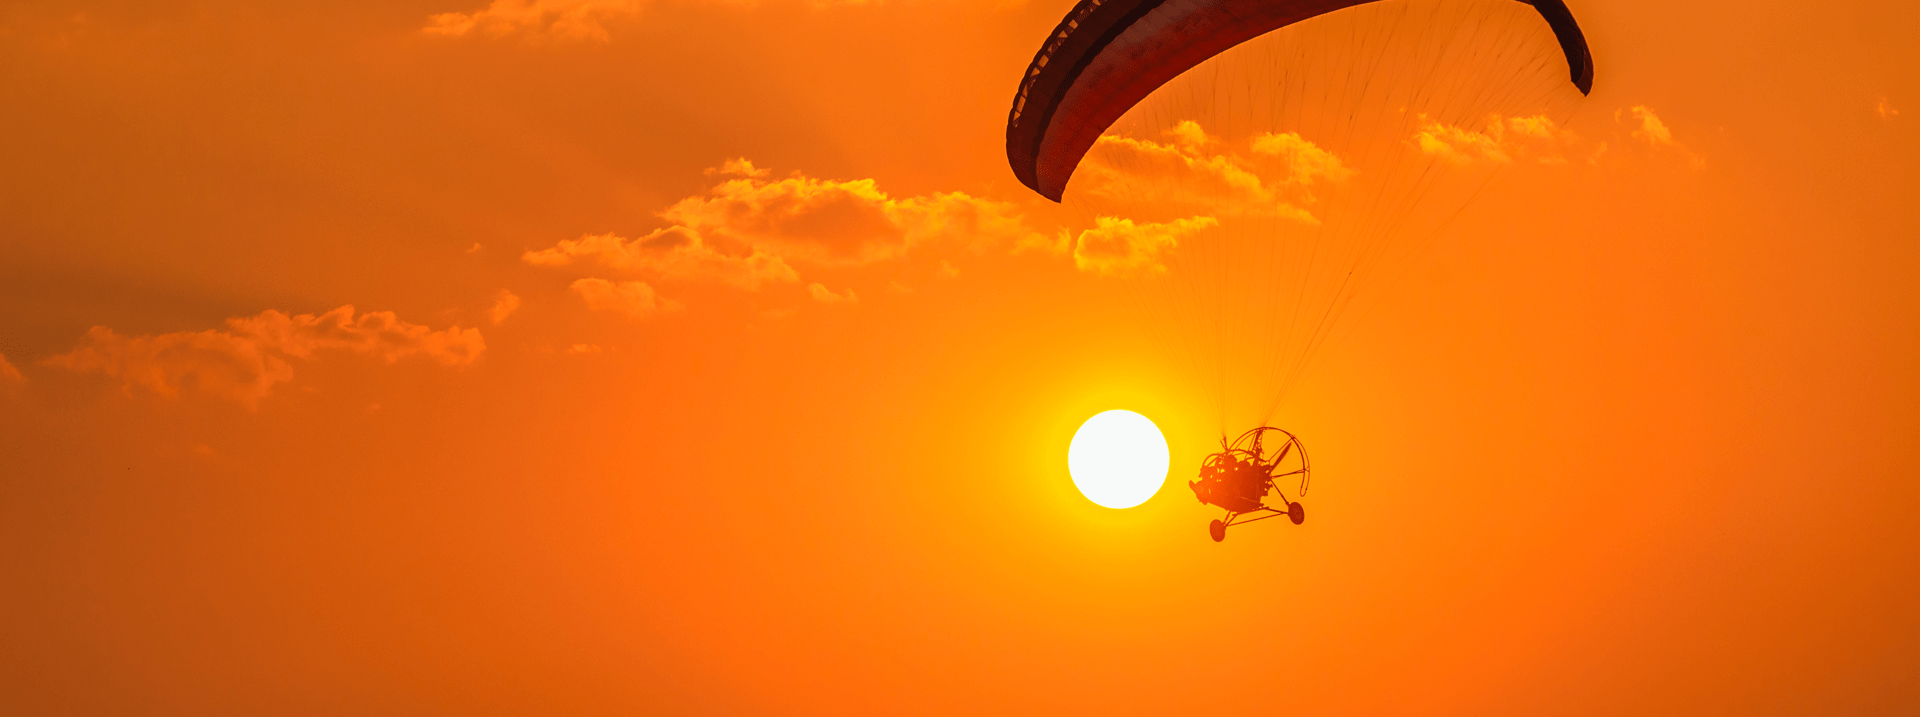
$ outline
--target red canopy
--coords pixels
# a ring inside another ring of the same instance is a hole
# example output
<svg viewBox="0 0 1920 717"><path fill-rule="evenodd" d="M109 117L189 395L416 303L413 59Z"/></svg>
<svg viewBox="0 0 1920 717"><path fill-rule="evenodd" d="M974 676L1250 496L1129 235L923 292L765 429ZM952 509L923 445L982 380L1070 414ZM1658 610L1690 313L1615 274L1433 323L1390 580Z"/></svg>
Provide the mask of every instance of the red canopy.
<svg viewBox="0 0 1920 717"><path fill-rule="evenodd" d="M1007 154L1015 174L1024 184L1057 203L1083 155L1109 126L1150 93L1186 70L1234 46L1287 25L1373 0L1081 0L1066 16L1040 50L1021 81L1007 124ZM1563 0L1520 0L1534 6L1555 33L1567 58L1573 83L1584 93L1591 91L1592 63L1584 37Z"/></svg>

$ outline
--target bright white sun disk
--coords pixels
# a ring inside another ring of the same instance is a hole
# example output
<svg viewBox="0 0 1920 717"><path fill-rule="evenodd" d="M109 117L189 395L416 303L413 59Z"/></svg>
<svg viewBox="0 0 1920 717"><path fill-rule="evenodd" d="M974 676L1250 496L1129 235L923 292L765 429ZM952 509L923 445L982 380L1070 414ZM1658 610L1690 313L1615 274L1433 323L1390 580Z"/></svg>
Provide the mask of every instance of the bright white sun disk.
<svg viewBox="0 0 1920 717"><path fill-rule="evenodd" d="M1068 461L1070 475L1082 494L1097 504L1110 508L1121 509L1137 506L1155 495L1164 482L1170 466L1170 451L1163 435L1154 423L1140 414L1125 410L1109 410L1089 418L1077 431L1069 446Z"/></svg>

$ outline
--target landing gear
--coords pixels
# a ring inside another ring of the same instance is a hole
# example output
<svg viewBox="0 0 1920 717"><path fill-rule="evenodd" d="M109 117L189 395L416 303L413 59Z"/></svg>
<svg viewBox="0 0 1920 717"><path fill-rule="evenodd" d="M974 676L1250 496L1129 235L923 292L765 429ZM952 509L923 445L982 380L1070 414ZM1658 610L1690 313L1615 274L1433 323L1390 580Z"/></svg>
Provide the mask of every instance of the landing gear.
<svg viewBox="0 0 1920 717"><path fill-rule="evenodd" d="M1243 524L1276 517L1286 517L1295 525L1301 525L1305 519L1304 506L1299 502L1290 501L1286 510L1263 506L1253 511L1243 512L1232 512L1223 520L1214 520L1209 525L1209 534L1215 542L1223 541L1228 528Z"/></svg>

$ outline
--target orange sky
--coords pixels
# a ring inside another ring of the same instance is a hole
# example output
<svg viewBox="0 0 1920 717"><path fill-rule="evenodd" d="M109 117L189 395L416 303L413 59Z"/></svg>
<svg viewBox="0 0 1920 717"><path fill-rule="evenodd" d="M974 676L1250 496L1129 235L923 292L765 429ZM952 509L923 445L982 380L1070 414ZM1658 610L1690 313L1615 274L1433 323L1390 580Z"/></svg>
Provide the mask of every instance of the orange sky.
<svg viewBox="0 0 1920 717"><path fill-rule="evenodd" d="M1086 273L1044 241L1074 220L1015 181L1000 146L1013 85L1067 1L423 0L403 3L35 2L0 9L0 626L0 710L12 714L1187 714L1220 709L1307 714L1904 714L1920 709L1920 449L1920 220L1920 7L1910 2L1571 2L1596 56L1596 88L1564 126L1610 148L1606 161L1517 171L1478 200L1292 393L1279 418L1315 451L1307 524L1250 526L1215 544L1184 482L1219 430L1158 338L1141 331L1128 281ZM1175 465L1167 487L1141 507L1115 512L1081 498L1065 473L1065 446L1080 421L1109 407L1141 411L1167 431ZM755 222L774 205L803 209L789 222Z"/></svg>

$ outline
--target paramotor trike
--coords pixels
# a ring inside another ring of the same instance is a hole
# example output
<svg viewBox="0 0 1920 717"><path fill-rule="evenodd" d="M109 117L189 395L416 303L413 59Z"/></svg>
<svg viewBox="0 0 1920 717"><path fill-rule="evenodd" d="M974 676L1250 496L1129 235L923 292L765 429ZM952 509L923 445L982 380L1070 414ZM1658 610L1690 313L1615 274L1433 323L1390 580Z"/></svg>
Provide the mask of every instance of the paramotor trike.
<svg viewBox="0 0 1920 717"><path fill-rule="evenodd" d="M1298 438L1285 430L1264 426L1250 430L1231 442L1222 437L1222 451L1204 458L1198 480L1188 484L1202 503L1214 505L1227 511L1226 518L1210 522L1209 533L1215 542L1224 540L1227 527L1285 515L1296 525L1303 523L1305 516L1304 507L1296 500L1289 500L1278 484L1281 479L1300 477L1296 497L1304 497L1310 484L1311 466L1304 447ZM1285 509L1268 505L1269 496L1277 497Z"/></svg>

